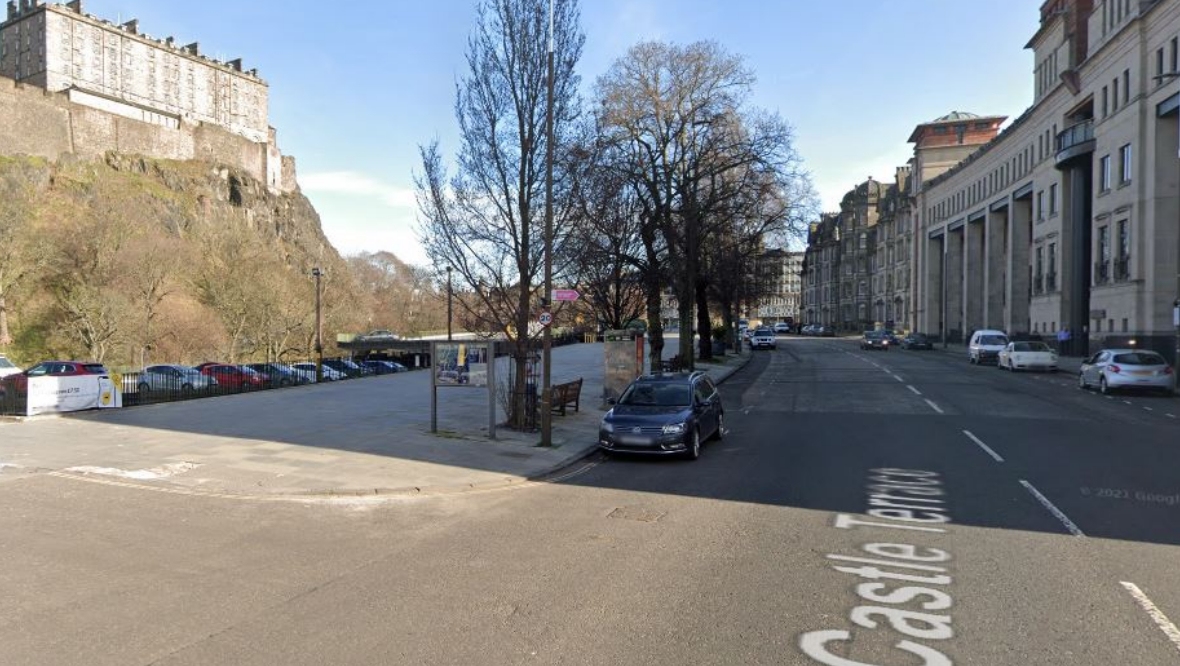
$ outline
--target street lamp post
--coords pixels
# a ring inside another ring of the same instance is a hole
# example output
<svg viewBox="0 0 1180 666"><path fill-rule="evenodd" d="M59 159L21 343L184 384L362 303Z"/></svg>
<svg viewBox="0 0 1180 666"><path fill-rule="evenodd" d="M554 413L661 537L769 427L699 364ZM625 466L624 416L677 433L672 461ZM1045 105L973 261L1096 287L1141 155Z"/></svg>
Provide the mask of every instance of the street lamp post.
<svg viewBox="0 0 1180 666"><path fill-rule="evenodd" d="M323 272L319 267L313 267L312 274L315 279L315 351L317 356L316 365L316 380L318 384L323 381L323 356L322 333L321 304L321 279Z"/></svg>
<svg viewBox="0 0 1180 666"><path fill-rule="evenodd" d="M446 266L447 282L447 338L448 342L452 341L452 298L453 294L452 287L452 266Z"/></svg>
<svg viewBox="0 0 1180 666"><path fill-rule="evenodd" d="M544 294L542 299L543 307L548 307L552 296L553 193L554 125L553 119L554 107L554 15L553 0L549 2L549 34L547 56L546 171L545 227L544 238ZM551 362L552 340L551 324L546 324L543 330L543 368L541 406L541 446L552 446Z"/></svg>

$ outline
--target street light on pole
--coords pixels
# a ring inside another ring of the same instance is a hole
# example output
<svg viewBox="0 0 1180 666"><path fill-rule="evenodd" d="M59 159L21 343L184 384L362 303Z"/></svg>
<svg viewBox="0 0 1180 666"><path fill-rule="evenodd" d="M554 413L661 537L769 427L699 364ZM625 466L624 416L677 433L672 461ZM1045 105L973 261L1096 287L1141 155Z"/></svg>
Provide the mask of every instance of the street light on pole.
<svg viewBox="0 0 1180 666"><path fill-rule="evenodd" d="M554 98L554 0L549 1L549 34L547 54L546 173L545 223L544 242L544 294L542 300L543 307L547 308L552 297L553 287L552 278L553 200L554 125L553 120ZM551 358L552 338L551 325L546 324L543 329L543 370L541 404L541 446L552 446L552 433Z"/></svg>
<svg viewBox="0 0 1180 666"><path fill-rule="evenodd" d="M447 338L448 342L452 340L452 266L446 266L447 282Z"/></svg>
<svg viewBox="0 0 1180 666"><path fill-rule="evenodd" d="M318 384L323 381L323 356L322 333L321 306L321 284L322 270L318 267L312 268L312 274L315 279L315 351L317 356L316 365L316 380Z"/></svg>

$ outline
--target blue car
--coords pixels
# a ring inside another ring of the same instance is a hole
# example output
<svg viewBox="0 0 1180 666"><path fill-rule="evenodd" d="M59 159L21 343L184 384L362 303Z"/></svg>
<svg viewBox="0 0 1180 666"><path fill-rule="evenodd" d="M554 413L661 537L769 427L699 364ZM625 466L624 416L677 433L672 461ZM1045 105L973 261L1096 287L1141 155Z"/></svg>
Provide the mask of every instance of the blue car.
<svg viewBox="0 0 1180 666"><path fill-rule="evenodd" d="M691 373L673 373L642 376L633 381L613 405L600 423L599 448L608 453L631 453L667 456L682 456L694 460L700 456L702 442L715 437L719 439L724 436L724 408L719 390L706 374L700 371Z"/></svg>

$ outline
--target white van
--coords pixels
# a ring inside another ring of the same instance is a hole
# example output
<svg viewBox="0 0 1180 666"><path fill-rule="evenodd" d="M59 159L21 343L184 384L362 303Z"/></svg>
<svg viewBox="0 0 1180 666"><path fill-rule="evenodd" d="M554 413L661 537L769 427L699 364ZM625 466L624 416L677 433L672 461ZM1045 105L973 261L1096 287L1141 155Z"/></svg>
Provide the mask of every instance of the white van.
<svg viewBox="0 0 1180 666"><path fill-rule="evenodd" d="M998 362L998 355L1007 345L1009 341L1005 332L999 330L981 329L974 332L969 343L968 354L968 361L973 364L994 363Z"/></svg>

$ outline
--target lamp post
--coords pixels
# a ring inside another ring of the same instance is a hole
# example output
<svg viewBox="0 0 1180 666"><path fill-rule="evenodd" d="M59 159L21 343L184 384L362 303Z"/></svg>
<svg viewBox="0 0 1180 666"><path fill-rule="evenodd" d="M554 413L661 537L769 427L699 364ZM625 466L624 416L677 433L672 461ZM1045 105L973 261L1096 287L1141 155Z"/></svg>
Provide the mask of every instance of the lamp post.
<svg viewBox="0 0 1180 666"><path fill-rule="evenodd" d="M452 297L453 293L452 288L452 266L446 266L447 282L447 338L448 342L452 341Z"/></svg>
<svg viewBox="0 0 1180 666"><path fill-rule="evenodd" d="M318 384L323 381L323 357L322 334L321 305L321 279L323 272L319 267L312 268L312 274L315 279L315 350L317 358L316 363L316 380Z"/></svg>
<svg viewBox="0 0 1180 666"><path fill-rule="evenodd" d="M543 307L548 308L553 289L552 279L553 201L554 125L553 121L554 103L554 11L553 0L549 2L549 34L547 54L546 173L545 223L544 242L544 294L542 300ZM551 360L552 338L551 325L545 325L543 331L543 368L541 406L541 446L552 446L552 433Z"/></svg>

